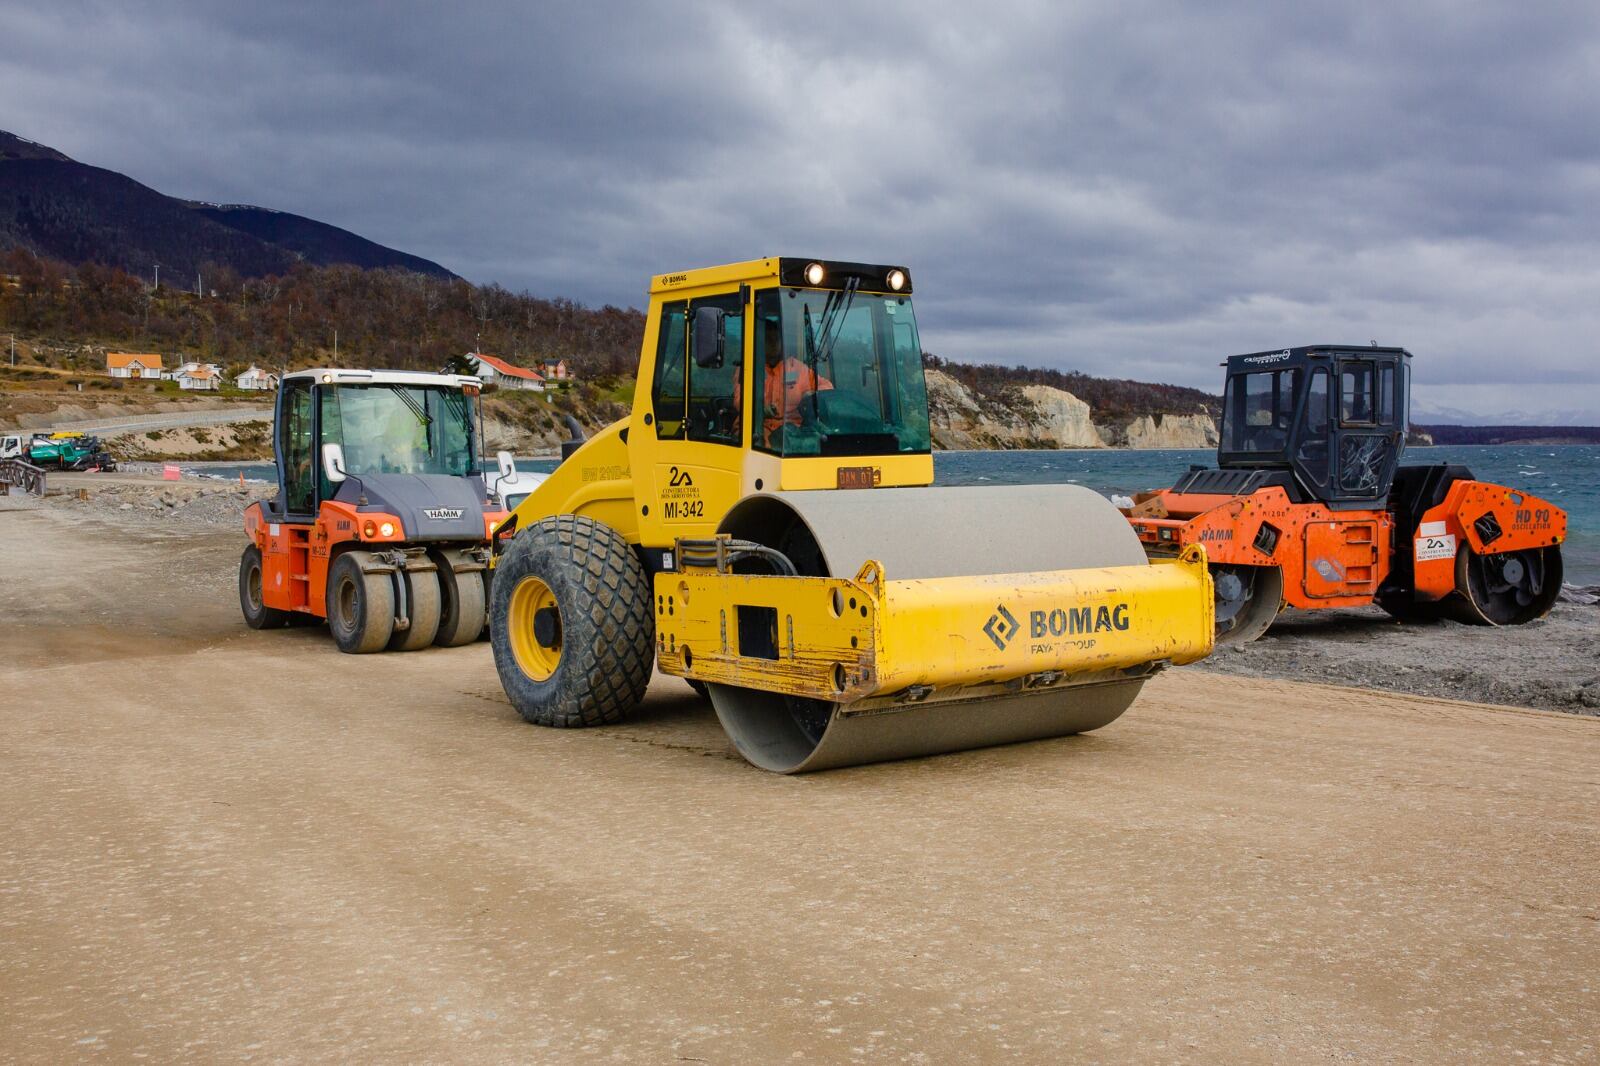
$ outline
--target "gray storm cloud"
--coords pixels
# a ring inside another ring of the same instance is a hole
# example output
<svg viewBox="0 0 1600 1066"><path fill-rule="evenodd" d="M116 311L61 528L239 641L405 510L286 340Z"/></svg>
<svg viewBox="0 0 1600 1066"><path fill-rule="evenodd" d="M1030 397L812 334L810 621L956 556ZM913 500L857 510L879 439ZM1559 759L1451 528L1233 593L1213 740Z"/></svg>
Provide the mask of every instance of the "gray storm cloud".
<svg viewBox="0 0 1600 1066"><path fill-rule="evenodd" d="M952 358L1052 366L1216 388L1217 359L1232 352L1323 341L1400 343L1416 352L1419 408L1600 422L1600 381L1594 341L1600 326L1600 15L1592 4L1224 5L887 4L859 10L823 5L457 5L449 9L349 1L335 5L8 4L0 9L0 126L182 196L263 204L314 216L441 262L475 281L636 306L649 273L774 253L904 262L916 271L925 347Z"/></svg>

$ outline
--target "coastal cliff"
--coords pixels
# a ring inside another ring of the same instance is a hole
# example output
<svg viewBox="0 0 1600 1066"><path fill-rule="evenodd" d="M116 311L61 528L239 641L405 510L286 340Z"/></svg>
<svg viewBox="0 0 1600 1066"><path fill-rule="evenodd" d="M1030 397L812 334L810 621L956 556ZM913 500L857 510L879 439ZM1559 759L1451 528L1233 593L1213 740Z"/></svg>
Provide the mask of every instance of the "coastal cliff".
<svg viewBox="0 0 1600 1066"><path fill-rule="evenodd" d="M970 387L942 369L928 368L926 375L929 395L931 427L936 448L952 449L1099 448L1215 448L1218 439L1214 417L1198 403L1186 410L1130 415L1124 412L1097 411L1091 404L1062 388L1041 384L1003 385L987 391Z"/></svg>

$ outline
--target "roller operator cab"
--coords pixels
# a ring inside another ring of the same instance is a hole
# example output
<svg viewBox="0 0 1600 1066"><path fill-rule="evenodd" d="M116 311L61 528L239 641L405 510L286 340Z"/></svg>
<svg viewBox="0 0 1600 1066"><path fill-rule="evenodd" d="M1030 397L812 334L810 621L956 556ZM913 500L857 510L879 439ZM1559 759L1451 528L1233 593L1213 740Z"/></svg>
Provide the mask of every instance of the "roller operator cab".
<svg viewBox="0 0 1600 1066"><path fill-rule="evenodd" d="M1219 468L1243 470L1290 470L1290 481L1335 510L1381 506L1390 489L1405 440L1411 354L1402 349L1373 347L1362 349L1304 348L1236 356L1228 359L1218 454Z"/></svg>
<svg viewBox="0 0 1600 1066"><path fill-rule="evenodd" d="M1152 565L1122 517L1101 497L1074 486L934 489L928 406L909 270L897 266L777 257L654 277L632 412L569 454L496 530L491 625L497 671L514 706L534 724L581 727L619 721L637 705L655 665L706 692L736 748L757 766L789 773L1071 733L1103 726L1124 712L1147 675L1167 664L1193 661L1211 649L1211 594L1201 549Z"/></svg>
<svg viewBox="0 0 1600 1066"><path fill-rule="evenodd" d="M1260 637L1285 605L1305 609L1376 604L1400 618L1449 615L1478 624L1517 624L1544 615L1559 592L1566 516L1558 507L1525 493L1476 481L1466 467L1445 464L1401 466L1407 431L1412 356L1405 349L1321 345L1233 356L1227 360L1217 467L1194 467L1169 489L1139 495L1126 511L1147 551L1156 556L1173 554L1194 543L1206 546L1215 583L1218 640L1235 643Z"/></svg>
<svg viewBox="0 0 1600 1066"><path fill-rule="evenodd" d="M249 543L240 562L239 589L242 612L252 629L326 620L340 650L355 653L461 645L480 638L486 623L488 533L506 515L488 489L478 460L481 431L477 377L404 371L320 369L284 375L276 399L273 439L279 490L273 499L250 505L244 516Z"/></svg>

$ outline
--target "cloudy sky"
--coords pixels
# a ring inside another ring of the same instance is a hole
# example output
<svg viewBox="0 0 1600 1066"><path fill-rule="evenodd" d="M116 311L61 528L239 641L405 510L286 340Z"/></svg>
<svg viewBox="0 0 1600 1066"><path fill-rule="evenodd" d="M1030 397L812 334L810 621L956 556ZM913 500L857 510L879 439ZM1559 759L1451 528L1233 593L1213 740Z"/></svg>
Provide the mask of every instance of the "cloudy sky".
<svg viewBox="0 0 1600 1066"><path fill-rule="evenodd" d="M1217 360L1230 353L1317 342L1401 344L1414 351L1421 412L1600 423L1600 6L1594 3L1148 4L1134 2L1005 4L371 3L154 4L0 1L0 127L185 197L266 205L313 216L440 262L474 281L638 307L650 273L772 254L899 262L913 268L925 348L956 359L1042 365L1217 388Z"/></svg>

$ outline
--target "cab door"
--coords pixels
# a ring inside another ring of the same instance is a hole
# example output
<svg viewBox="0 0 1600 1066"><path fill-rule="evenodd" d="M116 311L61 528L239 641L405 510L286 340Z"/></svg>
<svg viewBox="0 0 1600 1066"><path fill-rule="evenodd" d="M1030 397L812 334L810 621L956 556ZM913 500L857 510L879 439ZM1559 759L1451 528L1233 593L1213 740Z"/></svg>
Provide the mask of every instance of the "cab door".
<svg viewBox="0 0 1600 1066"><path fill-rule="evenodd" d="M1396 401L1395 365L1392 360L1340 359L1337 365L1337 418L1334 435L1334 467L1329 499L1343 501L1378 501L1387 496L1403 443L1403 431L1399 425Z"/></svg>
<svg viewBox="0 0 1600 1066"><path fill-rule="evenodd" d="M263 555L263 603L277 610L314 610L318 602L311 585L311 535L318 509L316 488L317 464L312 381L305 378L286 383L280 390L277 401L275 449L280 487L278 506L269 518L267 543Z"/></svg>
<svg viewBox="0 0 1600 1066"><path fill-rule="evenodd" d="M741 290L663 304L661 312L651 400L655 440L650 459L651 496L642 502L641 531L646 546L668 547L675 537L708 535L739 496L746 410L740 399L746 354L745 301ZM704 306L721 311L720 345L694 334L695 312Z"/></svg>

